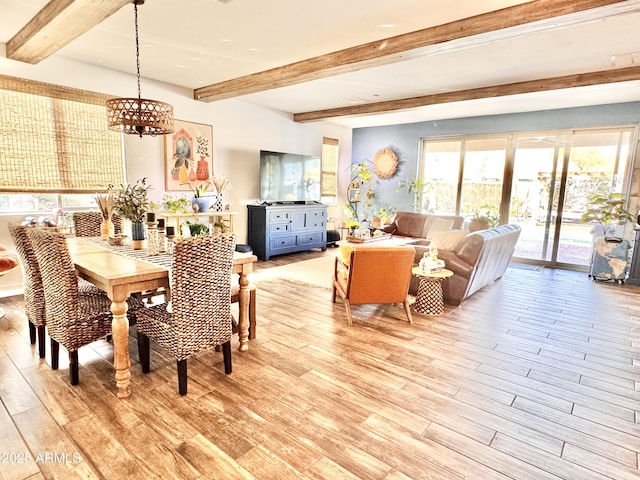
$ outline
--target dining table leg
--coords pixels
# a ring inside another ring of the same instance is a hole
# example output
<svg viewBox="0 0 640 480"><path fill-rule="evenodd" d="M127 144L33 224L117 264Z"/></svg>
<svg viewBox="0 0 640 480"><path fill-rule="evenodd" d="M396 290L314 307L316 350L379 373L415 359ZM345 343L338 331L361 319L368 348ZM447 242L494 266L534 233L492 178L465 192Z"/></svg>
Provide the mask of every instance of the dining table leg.
<svg viewBox="0 0 640 480"><path fill-rule="evenodd" d="M126 315L127 309L126 296L124 299L118 298L112 298L111 311L113 315L112 326L112 332L114 355L115 379L117 388L116 395L119 399L129 397L131 393L130 388L130 361L128 344L129 342L129 323Z"/></svg>
<svg viewBox="0 0 640 480"><path fill-rule="evenodd" d="M249 302L250 298L249 283L247 272L243 271L239 273L239 291L238 295L239 305L238 333L239 339L239 351L246 351L249 349L248 342L249 314Z"/></svg>

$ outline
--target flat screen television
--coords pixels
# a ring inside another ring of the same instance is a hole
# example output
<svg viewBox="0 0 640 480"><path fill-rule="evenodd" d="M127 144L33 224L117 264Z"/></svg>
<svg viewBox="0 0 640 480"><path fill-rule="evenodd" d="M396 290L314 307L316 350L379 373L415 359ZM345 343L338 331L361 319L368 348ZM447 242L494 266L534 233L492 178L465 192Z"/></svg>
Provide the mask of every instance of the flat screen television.
<svg viewBox="0 0 640 480"><path fill-rule="evenodd" d="M260 201L265 202L298 202L313 201L320 202L321 198L320 184L321 180L321 160L319 156L304 155L260 150Z"/></svg>

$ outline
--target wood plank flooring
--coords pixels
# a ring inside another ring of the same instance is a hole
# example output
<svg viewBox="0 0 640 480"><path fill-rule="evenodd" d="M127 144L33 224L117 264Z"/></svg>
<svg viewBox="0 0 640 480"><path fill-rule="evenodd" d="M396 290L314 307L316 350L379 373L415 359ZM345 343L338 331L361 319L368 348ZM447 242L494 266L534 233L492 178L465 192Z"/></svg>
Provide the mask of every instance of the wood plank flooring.
<svg viewBox="0 0 640 480"><path fill-rule="evenodd" d="M342 302L332 304L329 290L273 278L258 282L258 333L248 352L239 352L234 338L232 375L223 374L222 353L208 351L189 361L189 395L178 396L175 362L156 347L152 351L150 374L142 375L133 334L131 338L133 396L122 401L115 398L111 345L103 340L80 350L80 385L69 385L66 352L61 348L61 369L54 372L29 343L21 296L0 299L8 314L0 322L0 478L13 479L212 479L557 479L638 479L640 446L640 287L592 282L585 273L515 266L499 281L437 318L414 314L414 325L407 324L401 306L354 306L354 327L348 327ZM336 253L332 250L282 256L256 265L258 270Z"/></svg>

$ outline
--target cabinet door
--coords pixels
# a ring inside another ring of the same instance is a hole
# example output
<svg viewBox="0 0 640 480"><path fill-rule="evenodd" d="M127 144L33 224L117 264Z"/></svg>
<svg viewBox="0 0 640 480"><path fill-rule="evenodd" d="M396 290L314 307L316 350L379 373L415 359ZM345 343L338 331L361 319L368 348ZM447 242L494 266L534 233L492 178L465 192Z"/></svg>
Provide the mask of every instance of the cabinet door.
<svg viewBox="0 0 640 480"><path fill-rule="evenodd" d="M291 230L292 232L305 230L307 227L307 211L303 209L298 209L290 212L291 226Z"/></svg>

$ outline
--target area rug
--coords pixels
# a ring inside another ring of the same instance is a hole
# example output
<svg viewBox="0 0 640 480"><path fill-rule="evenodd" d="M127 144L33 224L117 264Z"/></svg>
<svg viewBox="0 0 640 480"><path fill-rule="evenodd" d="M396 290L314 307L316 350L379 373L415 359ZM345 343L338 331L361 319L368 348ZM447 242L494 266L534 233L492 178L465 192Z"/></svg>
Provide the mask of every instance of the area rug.
<svg viewBox="0 0 640 480"><path fill-rule="evenodd" d="M332 285L332 277L335 259L335 255L328 254L321 257L297 262L282 266L258 270L251 274L252 281L258 282L262 280L279 279L297 282L327 289L330 289Z"/></svg>

